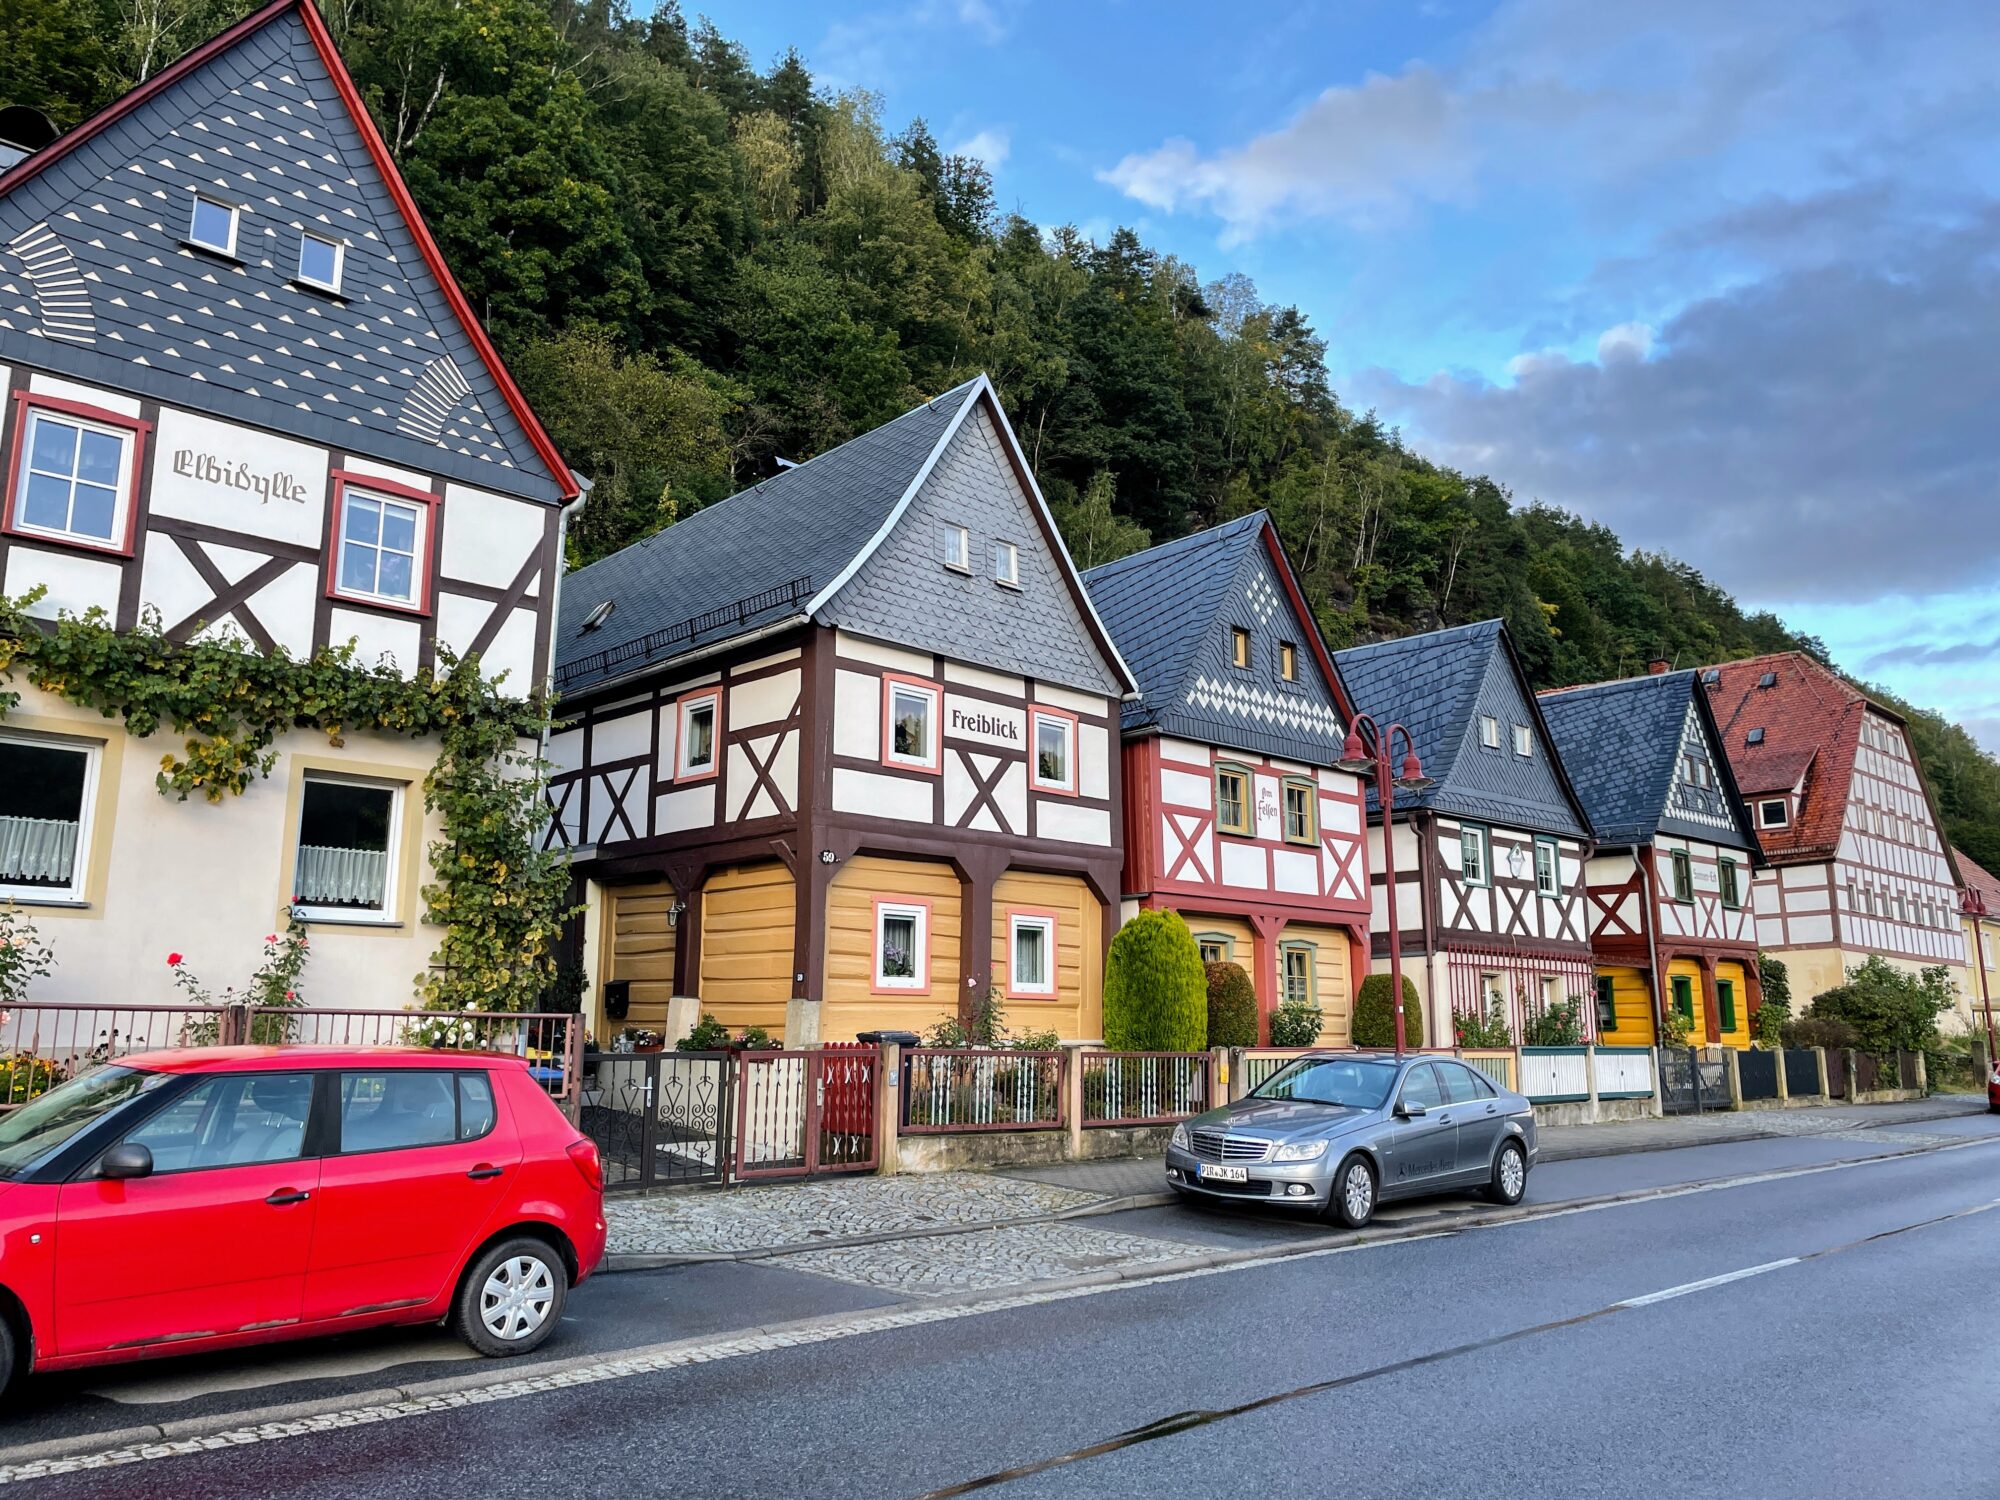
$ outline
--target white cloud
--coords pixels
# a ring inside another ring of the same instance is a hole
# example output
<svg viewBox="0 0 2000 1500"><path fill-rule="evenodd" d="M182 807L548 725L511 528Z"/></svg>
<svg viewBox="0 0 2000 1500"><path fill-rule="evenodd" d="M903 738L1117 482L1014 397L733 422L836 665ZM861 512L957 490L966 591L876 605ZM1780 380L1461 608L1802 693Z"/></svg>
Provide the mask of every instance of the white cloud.
<svg viewBox="0 0 2000 1500"><path fill-rule="evenodd" d="M1654 329L1644 322L1629 321L1603 331L1597 342L1597 357L1600 365L1616 359L1645 359L1652 350L1654 342Z"/></svg>
<svg viewBox="0 0 2000 1500"><path fill-rule="evenodd" d="M990 171L997 171L1009 157L1011 148L1010 132L1005 128L989 127L978 131L951 148L949 153L975 158L984 163Z"/></svg>

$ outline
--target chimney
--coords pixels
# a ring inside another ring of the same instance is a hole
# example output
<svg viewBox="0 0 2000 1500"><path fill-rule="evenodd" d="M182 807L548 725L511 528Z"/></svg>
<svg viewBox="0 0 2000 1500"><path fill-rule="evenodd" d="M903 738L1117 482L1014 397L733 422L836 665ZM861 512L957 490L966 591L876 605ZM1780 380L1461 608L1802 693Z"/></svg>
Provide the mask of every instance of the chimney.
<svg viewBox="0 0 2000 1500"><path fill-rule="evenodd" d="M1663 655L1655 654L1647 661L1647 669L1648 675L1662 675L1670 671L1670 661Z"/></svg>

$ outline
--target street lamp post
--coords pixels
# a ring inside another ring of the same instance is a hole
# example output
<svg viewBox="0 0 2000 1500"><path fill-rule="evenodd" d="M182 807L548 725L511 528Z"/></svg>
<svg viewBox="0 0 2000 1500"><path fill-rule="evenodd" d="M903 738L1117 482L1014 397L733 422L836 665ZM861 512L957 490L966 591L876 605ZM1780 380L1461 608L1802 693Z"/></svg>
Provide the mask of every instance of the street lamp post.
<svg viewBox="0 0 2000 1500"><path fill-rule="evenodd" d="M1390 724L1385 731L1370 714L1357 714L1347 736L1337 768L1359 776L1373 775L1382 813L1383 848L1386 888L1386 917L1389 931L1392 995L1397 1057L1404 1055L1406 1045L1399 924L1397 914L1397 886L1392 821L1394 789L1420 790L1434 783L1423 772L1410 732L1400 724ZM1401 733L1407 752L1396 775L1392 775L1394 737ZM1369 732L1365 740L1360 729L1365 724Z"/></svg>

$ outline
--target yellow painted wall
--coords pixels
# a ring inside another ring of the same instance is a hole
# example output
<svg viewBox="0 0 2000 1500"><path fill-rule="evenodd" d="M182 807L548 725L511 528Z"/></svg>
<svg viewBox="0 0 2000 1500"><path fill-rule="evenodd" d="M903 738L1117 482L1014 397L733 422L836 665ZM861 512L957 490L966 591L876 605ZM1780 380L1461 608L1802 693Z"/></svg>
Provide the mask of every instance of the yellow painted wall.
<svg viewBox="0 0 2000 1500"><path fill-rule="evenodd" d="M1693 1045L1708 1045L1706 1001L1699 964L1691 960L1677 959L1670 962L1665 990L1665 1002L1670 1005L1674 1003L1673 982L1674 977L1685 977L1689 982L1693 1019L1688 1032L1689 1043Z"/></svg>
<svg viewBox="0 0 2000 1500"><path fill-rule="evenodd" d="M1275 994L1282 1000L1282 947L1285 942L1309 942L1315 945L1315 993L1322 1012L1321 1028L1316 1044L1328 1046L1348 1046L1351 1042L1353 986L1349 963L1350 947L1346 930L1295 923L1287 925L1280 933L1274 963L1277 967Z"/></svg>
<svg viewBox="0 0 2000 1500"><path fill-rule="evenodd" d="M795 898L793 877L786 865L775 861L724 867L711 873L703 889L699 995L703 1011L734 1030L758 1024L782 1040L794 964Z"/></svg>
<svg viewBox="0 0 2000 1500"><path fill-rule="evenodd" d="M608 888L602 909L606 932L602 951L607 955L605 979L630 981L630 1009L625 1021L606 1023L611 1036L628 1025L662 1030L672 994L676 932L668 923L668 912L674 900L673 888L666 881L651 884Z"/></svg>
<svg viewBox="0 0 2000 1500"><path fill-rule="evenodd" d="M1750 1044L1749 1009L1749 989L1744 965L1734 962L1719 962L1716 966L1716 983L1731 982L1734 988L1735 1027L1722 1032L1722 1044L1746 1049ZM1720 1014L1720 993L1718 987L1717 1006Z"/></svg>
<svg viewBox="0 0 2000 1500"><path fill-rule="evenodd" d="M1599 1040L1605 1045L1622 1046L1653 1046L1656 1040L1652 997L1643 972L1631 967L1601 966L1596 971L1598 976L1612 979L1616 1027L1601 1033ZM1699 1001L1698 980L1696 996Z"/></svg>
<svg viewBox="0 0 2000 1500"><path fill-rule="evenodd" d="M1102 1038L1103 928L1101 906L1084 881L1078 876L1009 872L996 881L993 900L993 978L1005 992L1010 961L1007 911L1023 908L1057 913L1057 994L1051 1000L1011 998L1004 1001L1007 1024L1014 1030L1055 1030L1064 1040L1092 1040Z"/></svg>
<svg viewBox="0 0 2000 1500"><path fill-rule="evenodd" d="M1239 918L1213 915L1185 909L1180 913L1199 942L1204 937L1215 936L1228 938L1233 943L1227 959L1244 968L1245 972L1254 975L1255 958L1254 931L1249 923Z"/></svg>
<svg viewBox="0 0 2000 1500"><path fill-rule="evenodd" d="M821 1041L850 1041L862 1030L899 1029L920 1033L957 1012L960 973L961 889L957 875L947 863L856 855L837 871L829 892L826 919L825 970L821 1018ZM878 898L929 902L930 992L872 994L874 961L874 903Z"/></svg>

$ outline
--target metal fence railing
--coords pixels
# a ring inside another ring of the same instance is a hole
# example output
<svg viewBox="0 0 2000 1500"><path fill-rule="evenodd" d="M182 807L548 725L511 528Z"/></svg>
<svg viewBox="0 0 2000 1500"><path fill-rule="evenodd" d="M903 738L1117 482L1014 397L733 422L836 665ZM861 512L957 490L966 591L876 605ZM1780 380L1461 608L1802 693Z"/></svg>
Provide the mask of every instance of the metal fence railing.
<svg viewBox="0 0 2000 1500"><path fill-rule="evenodd" d="M1165 1052L1119 1053L1088 1050L1081 1052L1077 1061L1081 1069L1081 1124L1085 1127L1158 1124L1180 1120L1208 1109L1212 1103L1212 1055L1206 1052Z"/></svg>
<svg viewBox="0 0 2000 1500"><path fill-rule="evenodd" d="M48 1003L14 1006L0 1017L0 1109L14 1108L89 1069L127 1054L180 1046L211 1044L221 1039L233 1020L224 1006L129 1005L103 1006L86 1003Z"/></svg>
<svg viewBox="0 0 2000 1500"><path fill-rule="evenodd" d="M904 1050L901 1132L912 1134L1018 1130L1050 1130L1064 1127L1063 1099L1068 1058L1064 1052L969 1049L913 1048Z"/></svg>
<svg viewBox="0 0 2000 1500"><path fill-rule="evenodd" d="M1238 1055L1239 1093L1245 1093L1258 1087L1296 1058L1307 1055L1313 1049L1297 1048L1255 1048L1242 1050Z"/></svg>

